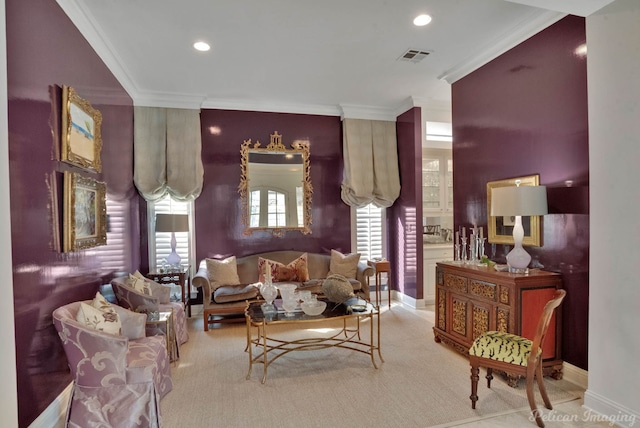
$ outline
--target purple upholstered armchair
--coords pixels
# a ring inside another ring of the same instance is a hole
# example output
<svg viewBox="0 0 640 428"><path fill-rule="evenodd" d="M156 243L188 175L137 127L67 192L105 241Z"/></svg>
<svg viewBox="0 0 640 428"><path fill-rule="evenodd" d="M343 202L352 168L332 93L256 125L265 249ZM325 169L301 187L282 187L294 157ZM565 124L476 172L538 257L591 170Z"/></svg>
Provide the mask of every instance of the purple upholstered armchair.
<svg viewBox="0 0 640 428"><path fill-rule="evenodd" d="M162 304L159 297L147 295L139 292L129 285L127 276L114 278L111 283L118 305L135 312L164 311L173 311L174 317L174 323L178 344L182 344L188 341L189 337L185 309L182 302L172 302L166 301Z"/></svg>
<svg viewBox="0 0 640 428"><path fill-rule="evenodd" d="M75 302L60 307L53 312L53 322L61 340L74 380L73 389L67 410L65 426L74 427L101 426L123 427L136 426L160 427L160 401L173 387L170 372L170 363L164 338L160 336L144 337L145 317L112 304L122 322L123 336L115 335L96 330L75 320L81 302Z"/></svg>

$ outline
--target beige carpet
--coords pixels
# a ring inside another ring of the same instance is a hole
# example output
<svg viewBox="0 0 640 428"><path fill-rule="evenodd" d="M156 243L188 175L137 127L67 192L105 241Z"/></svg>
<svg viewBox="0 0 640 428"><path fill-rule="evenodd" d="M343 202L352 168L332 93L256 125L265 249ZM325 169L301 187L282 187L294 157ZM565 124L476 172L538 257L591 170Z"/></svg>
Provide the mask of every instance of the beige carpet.
<svg viewBox="0 0 640 428"><path fill-rule="evenodd" d="M205 333L202 328L202 318L195 314L189 321L190 341L181 347L181 359L172 369L175 389L160 402L165 427L351 427L355 426L422 427L445 425L528 408L523 380L517 389L508 387L502 377L496 377L488 390L482 377L479 387L477 409L471 410L469 396L470 392L469 365L467 359L444 345L434 343L431 323L417 311L395 306L382 314L382 354L386 361L375 370L368 355L341 349L331 349L287 354L270 365L266 384L261 384L262 366L254 366L251 378L247 381L248 355L245 351L246 335L244 324L231 324ZM579 395L578 388L567 382L545 378L548 393L554 403L577 399ZM289 338L312 333L283 327L278 332ZM306 324L306 328L329 328L337 324ZM539 405L543 406L536 390Z"/></svg>

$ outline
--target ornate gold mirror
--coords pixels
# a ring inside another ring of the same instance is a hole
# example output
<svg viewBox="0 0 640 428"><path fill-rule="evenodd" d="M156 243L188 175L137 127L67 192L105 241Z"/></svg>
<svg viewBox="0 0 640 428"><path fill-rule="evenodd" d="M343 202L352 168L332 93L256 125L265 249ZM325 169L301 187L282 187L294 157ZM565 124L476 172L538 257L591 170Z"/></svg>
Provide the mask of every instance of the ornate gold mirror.
<svg viewBox="0 0 640 428"><path fill-rule="evenodd" d="M305 141L294 141L290 150L282 144L282 136L276 130L270 137L270 142L265 148L261 148L261 143L257 140L253 145L250 139L244 141L241 147L241 178L239 188L242 210L242 220L245 227L243 233L249 235L258 230L270 231L274 236L282 236L288 231L299 231L304 234L310 234L311 216L312 187L310 177L309 144Z"/></svg>

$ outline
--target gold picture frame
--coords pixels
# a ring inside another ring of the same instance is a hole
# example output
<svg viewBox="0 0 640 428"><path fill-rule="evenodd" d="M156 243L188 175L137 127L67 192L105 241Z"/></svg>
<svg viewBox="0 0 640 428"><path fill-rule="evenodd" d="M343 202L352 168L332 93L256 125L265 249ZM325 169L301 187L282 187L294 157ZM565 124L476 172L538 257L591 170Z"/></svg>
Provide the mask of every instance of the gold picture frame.
<svg viewBox="0 0 640 428"><path fill-rule="evenodd" d="M516 181L520 180L520 186L539 186L539 174L488 182L487 186L488 239L488 243L514 245L513 235L512 237L513 224L511 218L491 216L492 189L502 187L516 186ZM522 216L522 223L525 233L523 241L523 246L541 246L540 225L540 216Z"/></svg>
<svg viewBox="0 0 640 428"><path fill-rule="evenodd" d="M63 231L63 252L82 250L106 244L106 185L89 177L85 177L79 174L65 171L64 176Z"/></svg>
<svg viewBox="0 0 640 428"><path fill-rule="evenodd" d="M72 87L63 86L62 93L61 159L65 162L92 171L101 172L101 151L102 147L101 130L102 116L100 112L92 107L88 101L81 98Z"/></svg>

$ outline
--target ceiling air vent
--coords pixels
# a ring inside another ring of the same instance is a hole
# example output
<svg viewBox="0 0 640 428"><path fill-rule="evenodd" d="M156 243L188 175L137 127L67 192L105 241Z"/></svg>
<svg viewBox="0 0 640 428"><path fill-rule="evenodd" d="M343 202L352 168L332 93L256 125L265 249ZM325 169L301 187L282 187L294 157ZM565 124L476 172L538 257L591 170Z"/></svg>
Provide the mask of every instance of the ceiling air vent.
<svg viewBox="0 0 640 428"><path fill-rule="evenodd" d="M428 51L425 51L413 49L409 49L398 59L402 61L406 61L414 63L418 63L426 57L432 52Z"/></svg>

